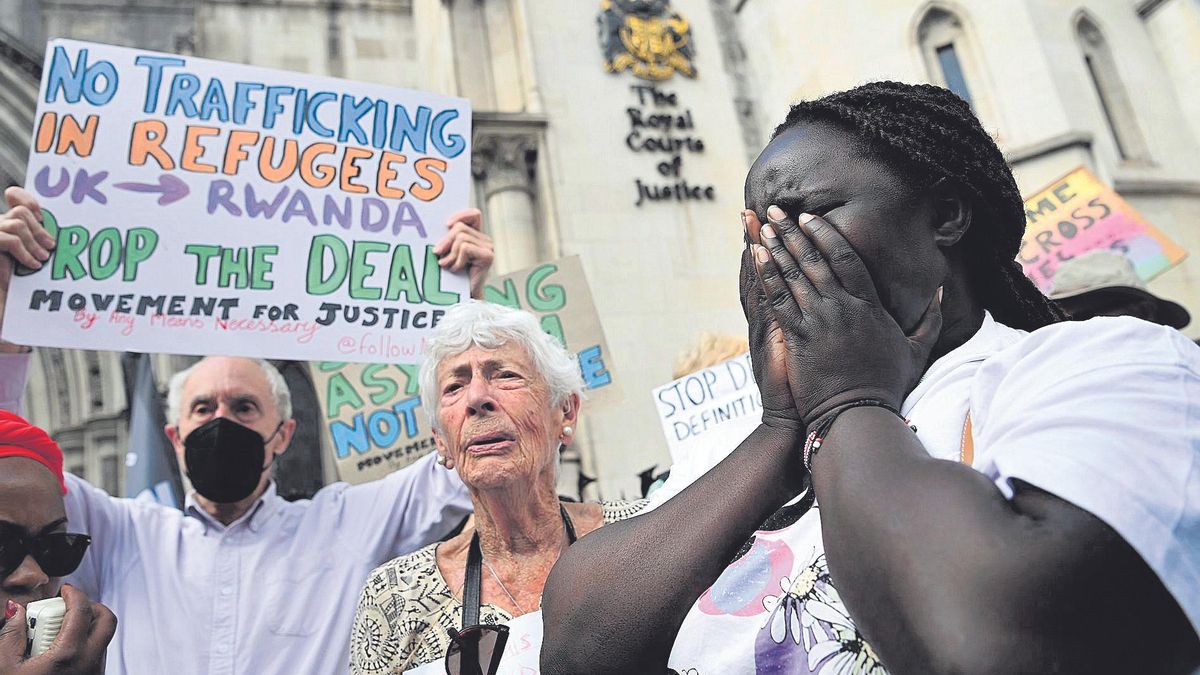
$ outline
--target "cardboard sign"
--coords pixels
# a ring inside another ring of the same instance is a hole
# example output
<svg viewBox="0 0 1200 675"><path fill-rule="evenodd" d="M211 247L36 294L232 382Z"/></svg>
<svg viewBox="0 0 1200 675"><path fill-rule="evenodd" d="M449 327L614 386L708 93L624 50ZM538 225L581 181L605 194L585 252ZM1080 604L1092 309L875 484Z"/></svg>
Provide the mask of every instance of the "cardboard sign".
<svg viewBox="0 0 1200 675"><path fill-rule="evenodd" d="M762 401L754 377L750 354L747 353L711 367L683 377L654 390L653 394L674 466L697 462L697 457L710 468L740 444L762 421ZM707 458L715 458L710 464Z"/></svg>
<svg viewBox="0 0 1200 675"><path fill-rule="evenodd" d="M1093 250L1106 249L1120 252L1132 262L1139 276L1147 281L1182 261L1187 253L1148 222L1115 192L1084 167L1079 167L1048 186L1025 201L1027 227L1018 258L1026 274L1047 294L1052 287L1054 274L1061 263Z"/></svg>
<svg viewBox="0 0 1200 675"><path fill-rule="evenodd" d="M322 362L311 365L314 384L324 416L327 445L331 448L340 479L355 484L377 479L406 466L435 448L430 423L419 399L418 365L353 364L342 362ZM608 349L579 258L575 256L545 263L499 278L484 289L486 300L526 310L540 317L542 327L578 354L587 395L584 409L620 401L621 393L607 357Z"/></svg>
<svg viewBox="0 0 1200 675"><path fill-rule="evenodd" d="M586 400L583 411L619 402L623 396L619 381L614 374L608 348L579 256L570 256L501 277L485 286L484 297L486 301L525 310L539 317L544 330L554 336L569 349L577 354L585 386Z"/></svg>
<svg viewBox="0 0 1200 675"><path fill-rule="evenodd" d="M332 450L340 480L356 484L376 480L408 465L435 449L431 426L419 398L418 365L354 364L331 362L309 364L324 421L323 426L327 444Z"/></svg>
<svg viewBox="0 0 1200 675"><path fill-rule="evenodd" d="M432 94L194 58L66 40L48 42L26 183L43 207L46 226L58 241L52 259L39 270L19 270L8 299L3 338L21 344L82 348L391 363L417 363L423 341L446 308L468 295L466 275L443 275L431 248L445 233L448 216L469 202L471 115L467 101Z"/></svg>

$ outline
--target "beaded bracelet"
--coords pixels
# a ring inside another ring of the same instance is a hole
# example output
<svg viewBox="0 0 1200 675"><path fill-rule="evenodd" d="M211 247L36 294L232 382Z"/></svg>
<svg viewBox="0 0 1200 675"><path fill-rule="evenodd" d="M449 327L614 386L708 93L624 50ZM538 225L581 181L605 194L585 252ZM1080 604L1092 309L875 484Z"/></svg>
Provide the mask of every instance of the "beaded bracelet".
<svg viewBox="0 0 1200 675"><path fill-rule="evenodd" d="M859 399L842 405L825 414L816 421L815 427L807 436L803 449L802 462L805 469L811 472L813 460L837 418L843 413L851 409L861 407L877 407L885 409L899 417L915 433L918 429L894 407L878 399Z"/></svg>

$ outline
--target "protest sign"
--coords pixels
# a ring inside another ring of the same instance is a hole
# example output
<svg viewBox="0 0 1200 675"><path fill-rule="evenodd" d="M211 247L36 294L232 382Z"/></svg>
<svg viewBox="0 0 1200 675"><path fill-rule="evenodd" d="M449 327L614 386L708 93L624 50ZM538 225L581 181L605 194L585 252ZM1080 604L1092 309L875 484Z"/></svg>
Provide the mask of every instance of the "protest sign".
<svg viewBox="0 0 1200 675"><path fill-rule="evenodd" d="M70 40L48 42L26 182L43 207L46 226L58 241L52 259L39 270L19 269L8 298L3 338L22 344L101 349L391 363L418 362L423 341L446 308L468 295L466 276L442 274L431 248L444 233L447 216L468 203L471 117L468 101L408 90Z"/></svg>
<svg viewBox="0 0 1200 675"><path fill-rule="evenodd" d="M340 480L356 484L378 479L415 461L435 449L430 423L419 399L418 369L417 365L355 364L340 362L321 362L309 364L324 423L322 425L327 444L332 450Z"/></svg>
<svg viewBox="0 0 1200 675"><path fill-rule="evenodd" d="M713 465L739 444L761 421L762 401L754 378L750 355L745 354L685 376L654 390L653 394L673 462L677 464L693 461L696 455L720 454Z"/></svg>
<svg viewBox="0 0 1200 675"><path fill-rule="evenodd" d="M528 311L538 317L544 330L554 336L578 357L586 394L585 410L610 405L622 400L622 391L613 371L610 354L579 256L570 256L506 275L490 282L485 288L483 297L486 301Z"/></svg>
<svg viewBox="0 0 1200 675"><path fill-rule="evenodd" d="M1080 166L1025 201L1027 227L1018 258L1026 275L1046 294L1050 291L1055 273L1061 263L1093 250L1104 249L1120 252L1130 260L1142 280L1149 280L1183 260L1186 252L1143 218L1136 210L1086 168Z"/></svg>
<svg viewBox="0 0 1200 675"><path fill-rule="evenodd" d="M419 398L418 366L323 362L312 364L313 380L323 415L326 440L332 450L340 479L354 484L379 479L434 450L431 427ZM579 358L588 398L584 410L620 400L620 390L607 357L608 351L579 257L575 256L545 263L496 279L484 289L487 301L527 310L539 317L543 329L563 341Z"/></svg>

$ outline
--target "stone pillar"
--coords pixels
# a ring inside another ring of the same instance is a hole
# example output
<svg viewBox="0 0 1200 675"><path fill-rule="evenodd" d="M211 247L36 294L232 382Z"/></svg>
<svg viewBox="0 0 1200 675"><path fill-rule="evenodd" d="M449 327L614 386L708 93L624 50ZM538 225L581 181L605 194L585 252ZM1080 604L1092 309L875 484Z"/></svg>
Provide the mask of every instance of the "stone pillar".
<svg viewBox="0 0 1200 675"><path fill-rule="evenodd" d="M517 131L491 131L480 129L475 135L472 162L472 173L480 185L483 202L481 208L484 212L488 231L495 241L496 257L493 267L493 274L501 275L536 264L540 258L541 251L535 195L535 174L538 140L537 134Z"/></svg>

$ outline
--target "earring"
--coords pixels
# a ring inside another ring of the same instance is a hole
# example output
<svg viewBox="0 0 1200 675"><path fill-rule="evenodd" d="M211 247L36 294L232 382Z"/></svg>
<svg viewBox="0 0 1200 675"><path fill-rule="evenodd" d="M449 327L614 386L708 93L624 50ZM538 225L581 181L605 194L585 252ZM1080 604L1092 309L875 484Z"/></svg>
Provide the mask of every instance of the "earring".
<svg viewBox="0 0 1200 675"><path fill-rule="evenodd" d="M439 453L436 462L439 465L445 467L447 463L447 458Z"/></svg>
<svg viewBox="0 0 1200 675"><path fill-rule="evenodd" d="M563 435L565 436L569 436L573 434L573 428L570 426L565 426L563 429Z"/></svg>

